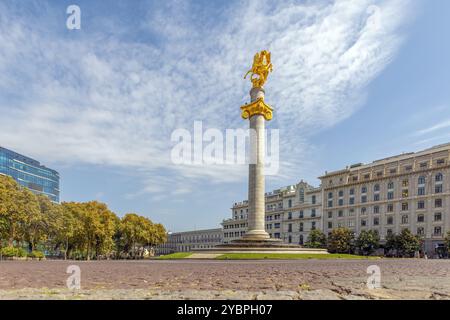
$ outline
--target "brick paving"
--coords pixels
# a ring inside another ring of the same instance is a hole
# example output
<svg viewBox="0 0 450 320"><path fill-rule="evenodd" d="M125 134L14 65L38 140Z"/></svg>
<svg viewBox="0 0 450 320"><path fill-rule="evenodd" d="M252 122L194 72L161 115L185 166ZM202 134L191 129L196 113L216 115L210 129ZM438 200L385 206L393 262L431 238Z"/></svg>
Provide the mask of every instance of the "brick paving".
<svg viewBox="0 0 450 320"><path fill-rule="evenodd" d="M262 298L303 299L376 299L380 298L443 299L450 299L450 260L379 259L381 260L350 260L224 261L185 260L167 261L42 261L0 261L0 298L8 299L21 298L65 298L68 293L66 288L67 266L74 264L81 268L81 289L78 297L91 299L152 298L177 299L182 298L258 299ZM367 276L367 267L375 264L381 268L381 289L369 290L366 286Z"/></svg>

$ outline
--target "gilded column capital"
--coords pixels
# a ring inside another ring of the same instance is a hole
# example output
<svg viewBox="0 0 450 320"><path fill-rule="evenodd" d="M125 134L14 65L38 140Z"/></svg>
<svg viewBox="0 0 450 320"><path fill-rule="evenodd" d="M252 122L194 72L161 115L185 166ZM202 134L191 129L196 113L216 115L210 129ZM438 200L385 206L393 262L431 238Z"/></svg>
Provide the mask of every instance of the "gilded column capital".
<svg viewBox="0 0 450 320"><path fill-rule="evenodd" d="M241 115L243 119L250 119L252 116L257 115L263 115L266 121L270 121L272 119L273 115L273 111L272 107L265 103L263 98L259 98L249 104L242 105L241 108Z"/></svg>

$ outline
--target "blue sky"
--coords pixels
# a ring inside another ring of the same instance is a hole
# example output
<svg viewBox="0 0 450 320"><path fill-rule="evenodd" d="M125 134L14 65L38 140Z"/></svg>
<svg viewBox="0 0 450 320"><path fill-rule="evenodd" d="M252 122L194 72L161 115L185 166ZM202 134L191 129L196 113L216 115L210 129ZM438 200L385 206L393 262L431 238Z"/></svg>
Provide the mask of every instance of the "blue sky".
<svg viewBox="0 0 450 320"><path fill-rule="evenodd" d="M105 202L120 216L129 211L143 214L175 231L218 226L222 219L229 217L232 203L247 198L247 176L245 168L234 166L176 166L170 160L171 132L179 127L192 131L194 120L202 120L205 127L223 129L244 127L248 124L240 119L239 106L248 100L249 82L242 80L255 51L270 49L275 67L266 86L266 101L275 107L275 118L267 126L280 130L281 147L280 151L281 167L278 175L267 178L267 190L295 183L302 179L318 186L317 177L327 170L336 170L356 162L367 162L404 152L415 151L450 141L450 86L449 2L445 0L353 1L191 1L0 1L0 145L36 158L61 173L62 201L84 201L94 199ZM76 3L81 9L81 30L66 30L66 7Z"/></svg>

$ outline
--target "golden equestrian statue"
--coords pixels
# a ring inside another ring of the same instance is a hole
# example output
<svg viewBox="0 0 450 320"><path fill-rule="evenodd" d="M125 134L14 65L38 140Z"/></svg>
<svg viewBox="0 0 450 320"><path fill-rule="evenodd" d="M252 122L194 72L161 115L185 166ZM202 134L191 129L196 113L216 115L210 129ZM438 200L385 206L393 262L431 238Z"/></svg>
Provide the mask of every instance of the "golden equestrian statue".
<svg viewBox="0 0 450 320"><path fill-rule="evenodd" d="M248 71L244 77L245 80L247 76L250 72L251 74L250 79L252 83L254 88L258 87L262 88L267 79L269 72L272 72L273 68L271 61L271 53L266 50L264 50L255 54L253 62L252 69Z"/></svg>

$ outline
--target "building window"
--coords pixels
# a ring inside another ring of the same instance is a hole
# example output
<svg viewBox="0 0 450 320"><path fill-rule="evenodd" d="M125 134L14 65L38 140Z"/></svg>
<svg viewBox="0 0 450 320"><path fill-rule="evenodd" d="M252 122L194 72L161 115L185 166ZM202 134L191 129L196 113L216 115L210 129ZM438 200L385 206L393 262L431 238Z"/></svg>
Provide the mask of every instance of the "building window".
<svg viewBox="0 0 450 320"><path fill-rule="evenodd" d="M402 186L404 187L408 187L409 185L409 181L410 180L406 179L402 181Z"/></svg>
<svg viewBox="0 0 450 320"><path fill-rule="evenodd" d="M328 199L332 199L333 198L333 194L334 193L330 192L328 194Z"/></svg>
<svg viewBox="0 0 450 320"><path fill-rule="evenodd" d="M350 227L350 228L355 226L355 221L353 220L349 220L348 223L348 227Z"/></svg>
<svg viewBox="0 0 450 320"><path fill-rule="evenodd" d="M333 201L331 200L328 201L328 206L329 208L333 207Z"/></svg>
<svg viewBox="0 0 450 320"><path fill-rule="evenodd" d="M439 159L436 161L437 165L444 165L445 163L445 159Z"/></svg>
<svg viewBox="0 0 450 320"><path fill-rule="evenodd" d="M423 162L421 163L420 164L420 168L422 168L422 169L427 167L427 162Z"/></svg>
<svg viewBox="0 0 450 320"><path fill-rule="evenodd" d="M365 186L364 185L361 189L361 193L363 194L367 193L367 187Z"/></svg>
<svg viewBox="0 0 450 320"><path fill-rule="evenodd" d="M417 206L417 208L418 210L425 209L425 201L421 200L422 201L418 201Z"/></svg>
<svg viewBox="0 0 450 320"><path fill-rule="evenodd" d="M316 196L314 195L312 195L312 204L316 204Z"/></svg>
<svg viewBox="0 0 450 320"><path fill-rule="evenodd" d="M377 192L377 194L374 194L374 201L379 201L380 200L380 196Z"/></svg>
<svg viewBox="0 0 450 320"><path fill-rule="evenodd" d="M382 171L379 171L376 173L377 177L382 177L383 173Z"/></svg>
<svg viewBox="0 0 450 320"><path fill-rule="evenodd" d="M404 224L408 224L408 215L403 215L401 219L401 223Z"/></svg>
<svg viewBox="0 0 450 320"><path fill-rule="evenodd" d="M311 209L311 217L315 217L316 215L316 209Z"/></svg>
<svg viewBox="0 0 450 320"><path fill-rule="evenodd" d="M425 176L420 176L418 179L418 184L420 185L424 185L426 180Z"/></svg>
<svg viewBox="0 0 450 320"><path fill-rule="evenodd" d="M299 227L299 231L302 232L303 232L304 228L304 227L303 223L300 223Z"/></svg>
<svg viewBox="0 0 450 320"><path fill-rule="evenodd" d="M292 219L292 212L288 212L288 218L289 220Z"/></svg>
<svg viewBox="0 0 450 320"><path fill-rule="evenodd" d="M303 235L300 235L299 240L299 244L302 245L303 245L304 241L304 239Z"/></svg>
<svg viewBox="0 0 450 320"><path fill-rule="evenodd" d="M338 201L338 205L341 206L343 206L343 199L339 199Z"/></svg>
<svg viewBox="0 0 450 320"><path fill-rule="evenodd" d="M435 186L435 193L442 193L443 191L443 185L441 184L439 184Z"/></svg>
<svg viewBox="0 0 450 320"><path fill-rule="evenodd" d="M367 211L366 207L362 207L361 210L361 214L364 215L368 212Z"/></svg>
<svg viewBox="0 0 450 320"><path fill-rule="evenodd" d="M419 187L418 190L418 194L419 196L424 195L425 195L425 187Z"/></svg>
<svg viewBox="0 0 450 320"><path fill-rule="evenodd" d="M424 235L424 228L423 227L419 227L418 229L417 227L417 235L422 236Z"/></svg>
<svg viewBox="0 0 450 320"><path fill-rule="evenodd" d="M362 196L361 197L361 203L366 203L367 201L367 197L368 196L364 195Z"/></svg>
<svg viewBox="0 0 450 320"><path fill-rule="evenodd" d="M349 194L352 195L354 195L354 189L353 188L349 190Z"/></svg>
<svg viewBox="0 0 450 320"><path fill-rule="evenodd" d="M435 208L441 208L442 206L442 199L435 199Z"/></svg>
<svg viewBox="0 0 450 320"><path fill-rule="evenodd" d="M387 223L388 225L392 225L393 223L393 218L394 217L391 216L387 217Z"/></svg>
<svg viewBox="0 0 450 320"><path fill-rule="evenodd" d="M387 193L387 197L389 201L390 200L394 199L394 192L391 191Z"/></svg>
<svg viewBox="0 0 450 320"><path fill-rule="evenodd" d="M344 193L343 190L340 190L338 194L340 196L338 197L343 197Z"/></svg>
<svg viewBox="0 0 450 320"><path fill-rule="evenodd" d="M407 198L409 195L409 190L407 189L403 189L402 192L402 196L403 198Z"/></svg>
<svg viewBox="0 0 450 320"><path fill-rule="evenodd" d="M434 216L434 220L435 222L442 221L442 213L438 212L440 213L435 213Z"/></svg>
<svg viewBox="0 0 450 320"><path fill-rule="evenodd" d="M379 206L374 206L373 211L374 214L378 214L379 212Z"/></svg>
<svg viewBox="0 0 450 320"><path fill-rule="evenodd" d="M367 223L365 219L364 219L362 220L361 221L361 226L364 227L368 224Z"/></svg>
<svg viewBox="0 0 450 320"><path fill-rule="evenodd" d="M394 182L389 182L388 184L388 188L389 190L394 189Z"/></svg>
<svg viewBox="0 0 450 320"><path fill-rule="evenodd" d="M315 230L316 228L316 222L312 221L314 222L311 222L311 230Z"/></svg>
<svg viewBox="0 0 450 320"><path fill-rule="evenodd" d="M350 209L349 212L349 216L355 216L355 210L354 209Z"/></svg>
<svg viewBox="0 0 450 320"><path fill-rule="evenodd" d="M387 233L386 231L387 235L392 235L393 233L392 229L387 229Z"/></svg>
<svg viewBox="0 0 450 320"><path fill-rule="evenodd" d="M338 217L343 217L343 210L339 210L338 213Z"/></svg>
<svg viewBox="0 0 450 320"><path fill-rule="evenodd" d="M299 199L300 203L304 203L304 190L305 189L301 188L299 190Z"/></svg>
<svg viewBox="0 0 450 320"><path fill-rule="evenodd" d="M349 204L352 205L355 203L354 198L355 197L350 197L349 200Z"/></svg>
<svg viewBox="0 0 450 320"><path fill-rule="evenodd" d="M387 212L393 212L394 209L393 204L388 204L387 208Z"/></svg>
<svg viewBox="0 0 450 320"><path fill-rule="evenodd" d="M434 227L434 235L436 236L440 236L442 233L442 227L438 226Z"/></svg>
<svg viewBox="0 0 450 320"><path fill-rule="evenodd" d="M333 216L333 214L330 210L328 213L328 217L330 220Z"/></svg>
<svg viewBox="0 0 450 320"><path fill-rule="evenodd" d="M299 213L299 218L304 218L304 213L302 209Z"/></svg>
<svg viewBox="0 0 450 320"><path fill-rule="evenodd" d="M333 224L332 223L330 220L328 223L328 229L331 229Z"/></svg>
<svg viewBox="0 0 450 320"><path fill-rule="evenodd" d="M290 234L288 237L288 243L292 243L292 237Z"/></svg>
<svg viewBox="0 0 450 320"><path fill-rule="evenodd" d="M437 175L436 173L435 180L437 182L443 181L443 177L442 173L438 173Z"/></svg>
<svg viewBox="0 0 450 320"><path fill-rule="evenodd" d="M406 211L409 209L408 206L409 208L408 203L402 203L402 211Z"/></svg>
<svg viewBox="0 0 450 320"><path fill-rule="evenodd" d="M292 224L290 224L292 223L288 224L288 232L292 232Z"/></svg>
<svg viewBox="0 0 450 320"><path fill-rule="evenodd" d="M292 201L290 198L288 201L288 208L291 208L292 206Z"/></svg>
<svg viewBox="0 0 450 320"><path fill-rule="evenodd" d="M423 214L419 214L417 217L417 221L418 223L422 223L425 222L425 216Z"/></svg>
<svg viewBox="0 0 450 320"><path fill-rule="evenodd" d="M374 187L374 191L376 192L380 191L380 185L379 184L375 184Z"/></svg>
<svg viewBox="0 0 450 320"><path fill-rule="evenodd" d="M373 221L373 224L377 226L378 224L379 226L379 218L377 217L375 217Z"/></svg>

